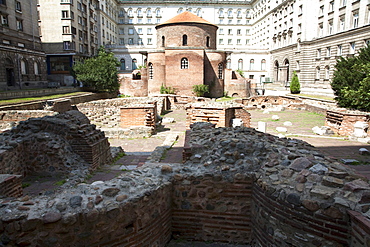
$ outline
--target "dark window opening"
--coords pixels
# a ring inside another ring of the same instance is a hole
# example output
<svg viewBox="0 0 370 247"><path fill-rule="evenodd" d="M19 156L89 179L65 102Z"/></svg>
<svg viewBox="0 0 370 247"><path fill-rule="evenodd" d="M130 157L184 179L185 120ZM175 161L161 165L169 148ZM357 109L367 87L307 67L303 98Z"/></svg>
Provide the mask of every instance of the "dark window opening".
<svg viewBox="0 0 370 247"><path fill-rule="evenodd" d="M162 47L165 47L165 38L166 37L162 36Z"/></svg>
<svg viewBox="0 0 370 247"><path fill-rule="evenodd" d="M183 35L182 45L185 46L187 46L187 35Z"/></svg>
<svg viewBox="0 0 370 247"><path fill-rule="evenodd" d="M219 79L223 79L223 65L221 62L218 66L218 77Z"/></svg>
<svg viewBox="0 0 370 247"><path fill-rule="evenodd" d="M181 69L188 69L189 67L189 63L187 58L182 58L181 61Z"/></svg>
<svg viewBox="0 0 370 247"><path fill-rule="evenodd" d="M210 37L207 37L206 40L206 47L210 47Z"/></svg>
<svg viewBox="0 0 370 247"><path fill-rule="evenodd" d="M151 63L149 63L149 79L153 79L153 64Z"/></svg>

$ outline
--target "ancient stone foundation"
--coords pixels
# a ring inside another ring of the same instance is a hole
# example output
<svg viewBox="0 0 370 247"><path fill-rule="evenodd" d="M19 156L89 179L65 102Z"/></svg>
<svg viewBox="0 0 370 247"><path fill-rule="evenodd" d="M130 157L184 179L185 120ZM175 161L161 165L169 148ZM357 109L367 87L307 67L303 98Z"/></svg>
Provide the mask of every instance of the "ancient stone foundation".
<svg viewBox="0 0 370 247"><path fill-rule="evenodd" d="M183 164L147 164L136 170L125 173L109 181L97 181L91 184L80 183L74 188L52 195L42 195L32 198L14 200L0 199L0 244L11 246L63 246L67 243L72 246L164 246L172 238L206 241L251 244L255 246L342 246L367 247L369 242L370 192L370 186L367 180L341 164L324 156L302 141L283 138L261 133L249 128L217 128L207 127L208 123L194 124L192 129L188 131L187 141L191 151L188 161Z"/></svg>

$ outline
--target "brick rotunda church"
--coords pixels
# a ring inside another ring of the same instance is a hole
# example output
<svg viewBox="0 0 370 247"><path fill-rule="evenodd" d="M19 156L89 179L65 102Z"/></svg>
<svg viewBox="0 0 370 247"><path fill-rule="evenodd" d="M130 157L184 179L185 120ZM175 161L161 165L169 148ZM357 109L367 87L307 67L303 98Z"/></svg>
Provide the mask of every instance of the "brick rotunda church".
<svg viewBox="0 0 370 247"><path fill-rule="evenodd" d="M120 79L121 87L119 93L132 96L146 96L160 93L161 86L170 87L174 88L177 95L185 95L190 96L194 95L192 89L194 85L204 84L209 86L210 91L209 97L221 97L226 93L231 96L247 97L251 95L251 87L250 82L231 69L226 68L226 60L229 52L217 51L216 38L217 26L189 12L184 12L163 23L156 26L157 32L157 45L156 50L150 51L143 51L142 54L146 56L145 63L145 67L138 70L134 70L131 75L120 75Z"/></svg>

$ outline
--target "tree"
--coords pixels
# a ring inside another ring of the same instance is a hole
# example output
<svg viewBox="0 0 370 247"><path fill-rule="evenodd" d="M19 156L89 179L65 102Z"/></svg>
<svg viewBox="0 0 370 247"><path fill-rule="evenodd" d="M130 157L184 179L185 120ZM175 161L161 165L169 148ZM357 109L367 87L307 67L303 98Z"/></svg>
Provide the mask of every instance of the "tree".
<svg viewBox="0 0 370 247"><path fill-rule="evenodd" d="M296 73L296 71L293 71L293 74L292 79L290 85L290 92L293 94L299 94L300 92L300 84L299 79Z"/></svg>
<svg viewBox="0 0 370 247"><path fill-rule="evenodd" d="M358 56L352 57L342 58L338 59L335 68L333 79L331 83L331 86L336 96L335 98L339 106L344 107L351 109L366 111L370 111L369 103L370 91L369 92L370 87L369 82L370 84L370 46L360 49Z"/></svg>
<svg viewBox="0 0 370 247"><path fill-rule="evenodd" d="M76 63L73 67L73 71L76 79L84 83L84 86L91 87L94 91L103 92L107 91L110 92L114 92L119 89L118 74L117 76L118 71L117 67L121 65L111 52L106 51L102 45L98 50L98 55L87 59L82 62Z"/></svg>

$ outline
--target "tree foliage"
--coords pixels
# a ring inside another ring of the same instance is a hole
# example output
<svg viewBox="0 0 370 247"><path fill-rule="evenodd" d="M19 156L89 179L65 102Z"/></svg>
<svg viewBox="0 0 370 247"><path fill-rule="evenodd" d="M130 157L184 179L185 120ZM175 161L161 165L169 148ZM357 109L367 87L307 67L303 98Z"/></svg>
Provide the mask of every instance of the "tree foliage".
<svg viewBox="0 0 370 247"><path fill-rule="evenodd" d="M74 77L79 81L83 82L84 86L90 87L95 91L102 92L106 91L111 92L117 91L119 87L118 77L117 73L118 71L117 67L121 65L111 52L106 51L104 47L100 47L97 56L89 58L81 62L76 63L73 67Z"/></svg>
<svg viewBox="0 0 370 247"><path fill-rule="evenodd" d="M299 94L300 92L300 84L299 79L296 73L296 71L293 71L293 74L292 79L290 85L290 92L293 94Z"/></svg>
<svg viewBox="0 0 370 247"><path fill-rule="evenodd" d="M361 49L358 56L345 58L341 57L337 62L335 66L334 76L332 81L331 86L336 96L336 100L339 106L344 107L351 109L366 111L370 111L370 46Z"/></svg>

